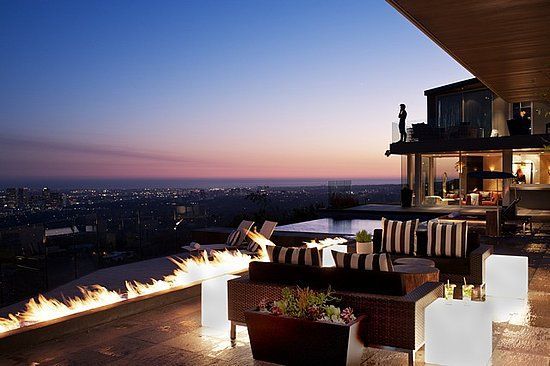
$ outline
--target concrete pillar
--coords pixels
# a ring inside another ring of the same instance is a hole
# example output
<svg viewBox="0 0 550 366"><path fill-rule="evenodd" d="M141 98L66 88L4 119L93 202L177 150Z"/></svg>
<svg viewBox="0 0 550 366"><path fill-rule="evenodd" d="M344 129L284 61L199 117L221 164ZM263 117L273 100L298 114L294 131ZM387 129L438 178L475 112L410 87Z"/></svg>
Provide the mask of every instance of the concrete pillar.
<svg viewBox="0 0 550 366"><path fill-rule="evenodd" d="M428 160L428 194L429 196L433 196L435 191L434 187L435 179L435 160L433 157L429 157Z"/></svg>
<svg viewBox="0 0 550 366"><path fill-rule="evenodd" d="M422 182L422 155L417 153L418 154L414 154L414 182L415 204L416 206L420 206L424 199L424 192Z"/></svg>
<svg viewBox="0 0 550 366"><path fill-rule="evenodd" d="M512 150L502 150L502 166L503 172L513 173L512 170L513 157ZM511 180L506 178L503 182L503 198L502 202L503 206L508 206L512 200L510 189Z"/></svg>
<svg viewBox="0 0 550 366"><path fill-rule="evenodd" d="M508 104L501 98L495 95L492 105L492 129L498 130L500 136L508 136L509 132L507 127L508 111ZM489 137L488 135L484 137Z"/></svg>
<svg viewBox="0 0 550 366"><path fill-rule="evenodd" d="M406 178L407 183L412 190L414 190L415 185L414 176L415 178L414 163L414 155L409 153L406 157L406 161L407 167L406 171L407 173L407 180Z"/></svg>

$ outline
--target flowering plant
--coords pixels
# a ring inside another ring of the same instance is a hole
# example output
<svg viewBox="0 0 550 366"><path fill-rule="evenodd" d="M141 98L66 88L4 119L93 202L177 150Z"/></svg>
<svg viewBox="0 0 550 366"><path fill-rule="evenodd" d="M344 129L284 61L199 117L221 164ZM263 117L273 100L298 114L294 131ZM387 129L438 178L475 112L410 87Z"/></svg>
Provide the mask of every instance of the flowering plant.
<svg viewBox="0 0 550 366"><path fill-rule="evenodd" d="M343 310L332 304L341 300L332 296L332 292L330 288L325 292L319 292L306 288L297 287L295 290L288 288L282 289L282 299L275 301L262 300L259 304L259 311L268 312L273 315L280 316L282 315L292 317L318 321L324 321L344 324L348 324L356 319L352 309L348 307Z"/></svg>

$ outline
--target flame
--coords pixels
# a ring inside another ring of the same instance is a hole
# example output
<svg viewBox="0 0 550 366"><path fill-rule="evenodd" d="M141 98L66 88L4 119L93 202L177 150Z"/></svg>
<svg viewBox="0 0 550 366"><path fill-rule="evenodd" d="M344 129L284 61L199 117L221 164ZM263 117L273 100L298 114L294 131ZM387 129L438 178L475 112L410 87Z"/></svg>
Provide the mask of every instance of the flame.
<svg viewBox="0 0 550 366"><path fill-rule="evenodd" d="M260 245L260 251L255 255L249 255L236 250L212 251L210 259L206 251L202 252L200 256L183 259L178 257L169 259L177 266L173 273L159 280L153 278L147 284L135 281L126 281L126 293L120 293L95 284L89 288L79 287L82 296L60 300L39 295L36 299L32 298L26 305L25 310L20 313L10 314L5 318L0 317L0 333L6 332L34 324L60 318L96 308L178 287L188 286L197 282L213 278L221 275L241 272L247 270L250 262L255 261L268 261L266 246L275 244L257 232L249 232L247 236ZM347 242L341 238L321 240L318 245L328 246Z"/></svg>
<svg viewBox="0 0 550 366"><path fill-rule="evenodd" d="M0 318L0 333L1 333L16 329L20 327L20 321L13 314L9 314L7 318Z"/></svg>
<svg viewBox="0 0 550 366"><path fill-rule="evenodd" d="M55 319L69 315L118 302L124 300L123 296L115 291L108 290L104 287L98 285L94 285L89 289L83 287L79 287L82 297L69 298L63 302L56 299L48 299L39 294L37 300L31 299L26 305L25 311L16 317L24 324L31 324L47 320Z"/></svg>
<svg viewBox="0 0 550 366"><path fill-rule="evenodd" d="M247 234L248 237L259 245L260 245L260 249L259 254L260 260L264 261L268 261L269 260L267 254L267 246L276 246L273 242L266 238L261 234L256 231L252 232L253 231L249 231Z"/></svg>
<svg viewBox="0 0 550 366"><path fill-rule="evenodd" d="M258 259L237 250L226 250L224 251L211 251L212 259L209 259L207 252L203 251L200 256L184 259L178 257L174 258L169 258L177 267L171 275L165 276L163 280L158 280L152 279L150 283L126 282L127 292L127 297L131 299L137 297L177 287L185 286L195 282L205 280L226 274L241 272L247 269L250 262Z"/></svg>
<svg viewBox="0 0 550 366"><path fill-rule="evenodd" d="M266 260L262 251L256 256L245 254L237 250L211 251L212 260L208 258L208 253L204 250L200 256L185 259L177 258L169 258L177 267L171 275L165 276L162 280L152 279L147 284L135 281L126 281L126 293L122 294L115 291L111 291L99 285L94 285L89 288L79 287L81 297L67 298L62 301L40 295L35 299L30 299L22 313L10 314L5 318L0 317L0 333L20 328L29 325L59 318L107 305L177 287L186 286L196 282L216 277L220 275L245 271L251 261L260 260ZM255 238L261 241L269 241L259 234Z"/></svg>
<svg viewBox="0 0 550 366"><path fill-rule="evenodd" d="M321 240L318 242L314 240L312 240L309 242L305 242L307 248L314 248L321 249L335 245L340 245L346 243L347 243L347 239L339 237L334 237L336 238L328 238Z"/></svg>

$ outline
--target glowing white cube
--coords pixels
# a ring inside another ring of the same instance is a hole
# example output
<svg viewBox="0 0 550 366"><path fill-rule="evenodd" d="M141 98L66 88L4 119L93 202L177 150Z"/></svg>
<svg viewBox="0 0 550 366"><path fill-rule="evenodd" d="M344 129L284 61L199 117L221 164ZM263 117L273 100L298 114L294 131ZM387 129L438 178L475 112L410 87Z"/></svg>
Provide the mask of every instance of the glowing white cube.
<svg viewBox="0 0 550 366"><path fill-rule="evenodd" d="M203 281L201 285L201 326L222 330L228 330L230 326L230 322L228 319L228 299L227 282L228 280L240 277L235 275L224 275Z"/></svg>
<svg viewBox="0 0 550 366"><path fill-rule="evenodd" d="M528 289L528 258L524 256L519 256L497 255L494 254L488 257L485 262L486 270L486 295L489 296L524 299L527 297Z"/></svg>
<svg viewBox="0 0 550 366"><path fill-rule="evenodd" d="M335 267L335 262L333 257L331 251L335 251L345 253L347 253L347 245L332 245L330 246L322 249L322 267Z"/></svg>
<svg viewBox="0 0 550 366"><path fill-rule="evenodd" d="M473 301L467 302L460 300L452 300L449 304L444 298L438 298L425 309L425 362L446 365L486 365L492 354L492 322L490 308L486 303Z"/></svg>
<svg viewBox="0 0 550 366"><path fill-rule="evenodd" d="M508 298L500 297L486 296L486 303L491 307L492 319L495 322L507 322L518 325L523 325L527 323L529 312L529 307L527 299Z"/></svg>

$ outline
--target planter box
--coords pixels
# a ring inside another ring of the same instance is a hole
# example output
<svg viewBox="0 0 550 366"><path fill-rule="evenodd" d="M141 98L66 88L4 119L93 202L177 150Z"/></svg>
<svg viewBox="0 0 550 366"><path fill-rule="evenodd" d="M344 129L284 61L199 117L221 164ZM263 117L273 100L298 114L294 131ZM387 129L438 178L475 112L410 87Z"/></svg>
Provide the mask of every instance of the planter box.
<svg viewBox="0 0 550 366"><path fill-rule="evenodd" d="M265 312L253 311L246 311L245 316L253 355L254 359L269 362L288 365L360 365L363 347L359 337L359 325L364 316L360 316L351 324L342 324L313 321L281 316L275 316Z"/></svg>
<svg viewBox="0 0 550 366"><path fill-rule="evenodd" d="M356 242L356 253L361 254L372 254L374 251L373 243L372 241L370 242Z"/></svg>

